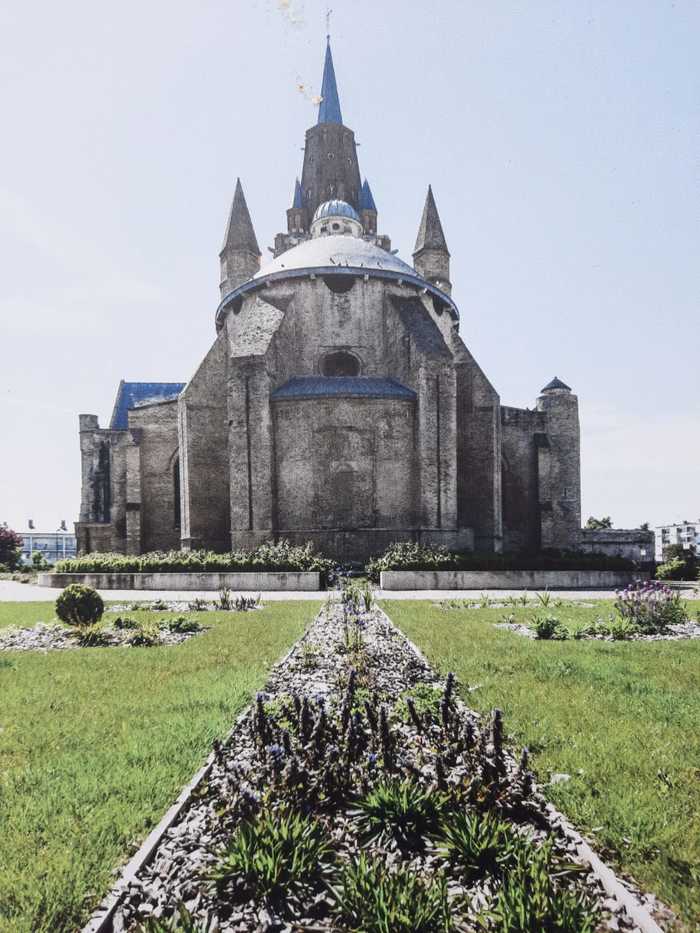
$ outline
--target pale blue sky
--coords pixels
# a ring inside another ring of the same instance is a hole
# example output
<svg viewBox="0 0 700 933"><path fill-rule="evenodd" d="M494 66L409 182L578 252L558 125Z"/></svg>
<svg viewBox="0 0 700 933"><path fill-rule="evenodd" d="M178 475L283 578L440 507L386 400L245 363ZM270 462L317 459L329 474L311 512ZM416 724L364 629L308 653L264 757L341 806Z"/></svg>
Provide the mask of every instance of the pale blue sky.
<svg viewBox="0 0 700 933"><path fill-rule="evenodd" d="M540 388L556 374L577 391L582 408L583 514L611 514L617 527L700 516L699 138L700 8L695 0L453 0L436 4L334 0L333 48L344 119L358 134L361 171L371 180L382 229L409 262L427 185L432 183L452 257L454 293L462 314L461 334L507 405L532 406ZM119 379L187 381L213 339L218 290L218 253L236 177L240 174L263 252L284 223L321 79L326 7L315 0L259 3L124 0L109 5L77 0L56 3L9 0L0 9L0 517L23 529L29 516L45 528L77 519L79 504L78 412L97 413L106 425Z"/></svg>

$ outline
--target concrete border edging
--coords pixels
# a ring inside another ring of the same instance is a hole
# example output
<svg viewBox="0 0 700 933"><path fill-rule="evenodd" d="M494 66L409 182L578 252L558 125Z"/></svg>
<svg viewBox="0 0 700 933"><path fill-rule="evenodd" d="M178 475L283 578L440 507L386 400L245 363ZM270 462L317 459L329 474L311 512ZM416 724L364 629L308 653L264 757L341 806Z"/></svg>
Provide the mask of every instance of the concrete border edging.
<svg viewBox="0 0 700 933"><path fill-rule="evenodd" d="M38 586L60 588L76 583L88 585L100 590L209 591L217 591L223 587L240 592L293 591L317 591L321 589L321 574L316 571L272 571L268 572L243 571L239 572L207 572L87 573L39 573Z"/></svg>
<svg viewBox="0 0 700 933"><path fill-rule="evenodd" d="M649 575L640 571L544 570L504 570L482 571L438 570L392 570L380 572L380 588L387 591L396 590L479 590L497 589L502 590L540 590L613 589L626 586L638 579L647 579Z"/></svg>

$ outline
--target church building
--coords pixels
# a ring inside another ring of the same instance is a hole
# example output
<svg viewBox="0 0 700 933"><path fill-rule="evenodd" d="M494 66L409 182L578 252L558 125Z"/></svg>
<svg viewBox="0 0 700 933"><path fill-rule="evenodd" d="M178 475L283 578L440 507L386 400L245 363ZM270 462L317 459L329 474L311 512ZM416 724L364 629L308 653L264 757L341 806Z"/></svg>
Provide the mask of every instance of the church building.
<svg viewBox="0 0 700 933"><path fill-rule="evenodd" d="M452 293L449 252L432 189L428 187L411 263L400 260L378 222L378 210L368 181L361 176L354 132L344 124L329 43L326 53L317 123L306 132L302 171L286 214L286 231L275 236L273 255L264 265L241 183L237 182L220 257L220 302L214 314L215 336L211 348L187 383L121 382L109 427L100 428L96 415L80 414L82 489L80 519L76 524L79 550L137 554L151 550L209 548L219 551L254 546L273 537L306 542L339 559L358 560L381 552L390 542L411 540L482 552L576 547L581 535L578 400L558 377L546 383L531 410L505 406L459 334L460 314Z"/></svg>

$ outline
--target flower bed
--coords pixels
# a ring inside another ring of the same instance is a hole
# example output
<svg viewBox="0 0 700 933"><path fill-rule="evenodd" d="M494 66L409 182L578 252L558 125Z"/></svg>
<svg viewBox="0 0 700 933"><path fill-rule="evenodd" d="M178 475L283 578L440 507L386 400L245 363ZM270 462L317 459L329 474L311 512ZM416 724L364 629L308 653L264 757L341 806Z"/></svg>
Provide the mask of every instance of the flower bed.
<svg viewBox="0 0 700 933"><path fill-rule="evenodd" d="M110 625L98 624L74 629L60 624L39 623L32 627L22 628L9 627L0 631L0 651L45 651L105 647L154 647L180 644L205 631L205 627L193 620L181 616L154 624L144 625L128 618L117 617Z"/></svg>
<svg viewBox="0 0 700 933"><path fill-rule="evenodd" d="M506 752L500 712L483 722L457 699L452 675L443 682L381 612L364 608L357 591L340 606L328 605L285 662L274 671L265 690L225 744L215 746L214 760L178 817L119 888L107 921L99 912L89 929L265 931L310 930L419 931L460 930L592 932L601 929L631 929L636 925L618 903L607 899L599 882L533 784L525 751L517 764Z"/></svg>

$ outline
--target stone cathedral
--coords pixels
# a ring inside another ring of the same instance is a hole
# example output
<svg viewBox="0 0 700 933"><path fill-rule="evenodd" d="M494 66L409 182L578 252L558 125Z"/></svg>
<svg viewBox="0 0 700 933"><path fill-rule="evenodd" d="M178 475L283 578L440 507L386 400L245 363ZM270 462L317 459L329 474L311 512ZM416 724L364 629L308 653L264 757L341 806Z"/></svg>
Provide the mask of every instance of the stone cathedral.
<svg viewBox="0 0 700 933"><path fill-rule="evenodd" d="M557 377L543 387L533 410L505 406L459 334L460 314L452 294L450 255L432 190L428 186L411 265L401 260L379 227L377 207L368 180L362 180L353 130L344 125L331 51L327 45L317 124L306 131L302 171L286 214L287 230L275 237L272 259L264 264L241 184L237 182L220 257L221 299L215 314L215 340L188 383L121 382L109 427L100 428L96 415L80 414L82 489L80 520L76 524L79 550L136 553L154 550L205 547L219 551L254 546L272 537L311 542L331 557L360 560L401 539L483 552L575 547L580 539L580 446L577 396Z"/></svg>

